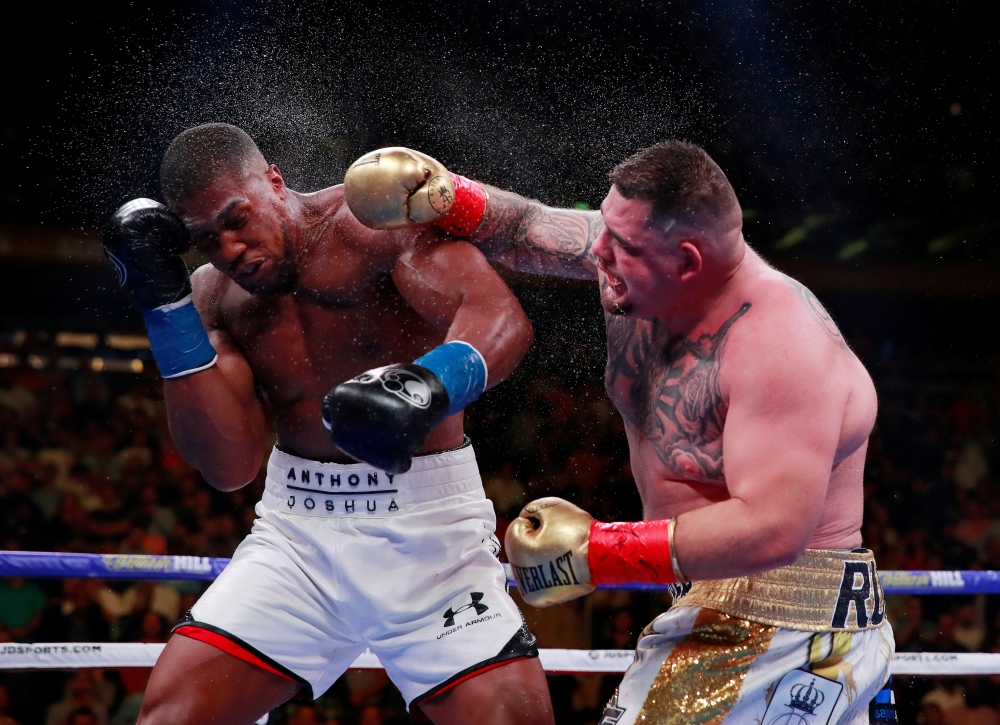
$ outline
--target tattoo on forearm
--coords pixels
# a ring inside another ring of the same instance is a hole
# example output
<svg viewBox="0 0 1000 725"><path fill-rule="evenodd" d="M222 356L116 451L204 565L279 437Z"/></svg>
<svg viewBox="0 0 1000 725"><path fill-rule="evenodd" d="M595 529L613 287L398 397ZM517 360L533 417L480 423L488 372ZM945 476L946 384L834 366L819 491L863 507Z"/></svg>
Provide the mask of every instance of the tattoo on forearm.
<svg viewBox="0 0 1000 725"><path fill-rule="evenodd" d="M502 262L515 269L526 272L593 279L596 268L591 249L594 242L603 227L600 213L555 209L507 193L491 191L491 199L486 218L473 240L489 258Z"/></svg>
<svg viewBox="0 0 1000 725"><path fill-rule="evenodd" d="M706 334L693 341L683 336L672 336L659 320L638 320L625 316L607 316L608 361L605 380L607 390L629 424L639 429L643 437L651 442L660 460L681 478L706 482L722 482L724 478L722 454L722 435L727 409L719 384L722 355L729 331L733 324L750 310L752 303L746 302L713 334Z"/></svg>
<svg viewBox="0 0 1000 725"><path fill-rule="evenodd" d="M829 313L825 309L812 291L794 279L788 278L805 305L821 325L826 332L839 344L845 348L849 347Z"/></svg>
<svg viewBox="0 0 1000 725"><path fill-rule="evenodd" d="M520 257L530 264L535 264L540 261L547 265L556 265L559 270L571 276L594 277L593 267L585 267L587 262L592 262L591 250L595 237L595 219L599 221L599 215L586 216L582 214L549 209L544 207L531 207L526 216L525 222L513 240Z"/></svg>

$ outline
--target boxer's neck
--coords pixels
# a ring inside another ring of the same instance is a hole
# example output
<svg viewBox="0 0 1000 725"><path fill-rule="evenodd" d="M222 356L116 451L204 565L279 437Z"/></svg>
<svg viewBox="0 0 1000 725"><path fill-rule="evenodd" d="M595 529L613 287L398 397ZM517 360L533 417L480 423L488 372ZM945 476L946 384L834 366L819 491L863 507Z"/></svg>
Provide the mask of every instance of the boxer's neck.
<svg viewBox="0 0 1000 725"><path fill-rule="evenodd" d="M302 193L287 188L285 200L286 237L285 242L289 247L286 253L297 267L309 259L312 252L317 249L322 239L323 222L330 216L331 206L330 201L327 197L331 189L325 189L310 193Z"/></svg>
<svg viewBox="0 0 1000 725"><path fill-rule="evenodd" d="M724 306L723 302L733 291L759 258L740 238L740 254L725 264L707 257L705 267L694 278L683 283L653 315L663 323L672 335L688 335L700 326L710 322L714 312Z"/></svg>

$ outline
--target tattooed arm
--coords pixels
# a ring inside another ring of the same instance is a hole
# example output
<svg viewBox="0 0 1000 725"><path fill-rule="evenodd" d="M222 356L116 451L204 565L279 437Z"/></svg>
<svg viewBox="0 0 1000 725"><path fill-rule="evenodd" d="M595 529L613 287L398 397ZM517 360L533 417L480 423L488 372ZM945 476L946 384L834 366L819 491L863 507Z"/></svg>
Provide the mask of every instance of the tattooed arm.
<svg viewBox="0 0 1000 725"><path fill-rule="evenodd" d="M596 263L590 249L603 227L600 211L587 212L552 208L505 191L490 187L486 215L478 231L470 239L488 258L514 270L536 274L587 279L596 279Z"/></svg>
<svg viewBox="0 0 1000 725"><path fill-rule="evenodd" d="M850 548L860 543L862 473L866 440L874 421L874 390L859 381L859 373L808 310L785 310L780 325L766 318L747 321L747 327L732 326L720 371L720 388L729 392L722 444L728 499L679 515L676 530L677 554L684 572L695 579L716 579L753 573L792 563L812 541L824 544L813 548ZM860 414L848 405L852 399L871 398ZM839 482L832 492L831 482Z"/></svg>

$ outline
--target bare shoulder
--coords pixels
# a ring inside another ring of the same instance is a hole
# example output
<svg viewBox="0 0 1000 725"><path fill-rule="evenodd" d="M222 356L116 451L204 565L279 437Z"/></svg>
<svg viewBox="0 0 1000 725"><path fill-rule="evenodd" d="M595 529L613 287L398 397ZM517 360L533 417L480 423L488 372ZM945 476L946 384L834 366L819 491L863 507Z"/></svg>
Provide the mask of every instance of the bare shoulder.
<svg viewBox="0 0 1000 725"><path fill-rule="evenodd" d="M796 280L779 271L767 266L759 272L749 286L750 297L758 310L756 323L761 329L756 330L784 339L787 344L797 344L821 349L825 354L829 354L828 345L850 353L849 347L834 320L813 292Z"/></svg>
<svg viewBox="0 0 1000 725"><path fill-rule="evenodd" d="M840 382L848 383L851 376L848 369L860 364L842 336L833 319L810 290L792 278L763 264L742 286L748 310L744 320L732 326L728 348L729 355L740 361L740 366L727 366L735 379L751 377L759 380L777 373L785 385L814 384L817 375L822 375L830 388L840 387Z"/></svg>
<svg viewBox="0 0 1000 725"><path fill-rule="evenodd" d="M776 279L775 283L776 287L785 286L791 291L801 306L801 312L815 321L815 331L823 331L832 343L849 351L847 343L832 317L824 307L814 293L805 286L793 278L780 272L775 271Z"/></svg>
<svg viewBox="0 0 1000 725"><path fill-rule="evenodd" d="M832 317L809 289L785 274L767 267L745 286L751 307L743 322L733 326L728 347L729 359L739 364L722 366L723 385L730 391L737 390L771 399L788 399L790 404L824 407L831 405L844 411L845 434L851 438L866 437L871 428L877 408L877 399L873 382L864 366L848 345Z"/></svg>
<svg viewBox="0 0 1000 725"><path fill-rule="evenodd" d="M326 243L369 257L373 263L380 267L398 260L401 255L442 236L421 226L395 230L377 230L366 227L354 215L346 202L342 184L316 193L323 194L321 213L314 221L314 228L320 231Z"/></svg>

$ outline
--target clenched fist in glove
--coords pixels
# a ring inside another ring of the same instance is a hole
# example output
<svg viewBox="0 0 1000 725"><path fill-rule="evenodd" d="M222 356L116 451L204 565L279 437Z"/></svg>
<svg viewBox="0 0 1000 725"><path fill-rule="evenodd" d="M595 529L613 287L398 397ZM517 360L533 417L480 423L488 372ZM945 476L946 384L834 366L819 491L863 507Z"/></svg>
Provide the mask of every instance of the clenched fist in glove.
<svg viewBox="0 0 1000 725"><path fill-rule="evenodd" d="M105 227L103 237L104 251L117 276L119 284L127 293L144 318L153 355L164 378L178 378L193 374L214 365L217 357L192 300L192 290L186 265L180 256L190 247L190 238L182 220L161 204L151 199L139 198L126 203L115 212Z"/></svg>
<svg viewBox="0 0 1000 725"><path fill-rule="evenodd" d="M460 341L452 341L433 349L410 364L396 364L370 370L333 388L323 400L323 424L330 430L333 442L348 455L391 474L404 473L411 467L412 458L423 445L430 433L448 417L461 411L486 389L488 372L484 358L471 344Z"/></svg>
<svg viewBox="0 0 1000 725"><path fill-rule="evenodd" d="M485 213L487 197L485 190L475 182L450 172L439 161L417 151L401 147L390 147L368 153L353 163L345 175L344 184L347 204L354 216L364 225L374 229L398 229L430 222L455 236L468 236L475 232Z"/></svg>
<svg viewBox="0 0 1000 725"><path fill-rule="evenodd" d="M540 608L577 598L593 591L596 586L638 583L670 584L683 580L673 549L672 537L675 519L637 522L605 523L595 521L586 511L563 499L548 497L529 503L506 530L505 545L519 591L526 602Z"/></svg>

